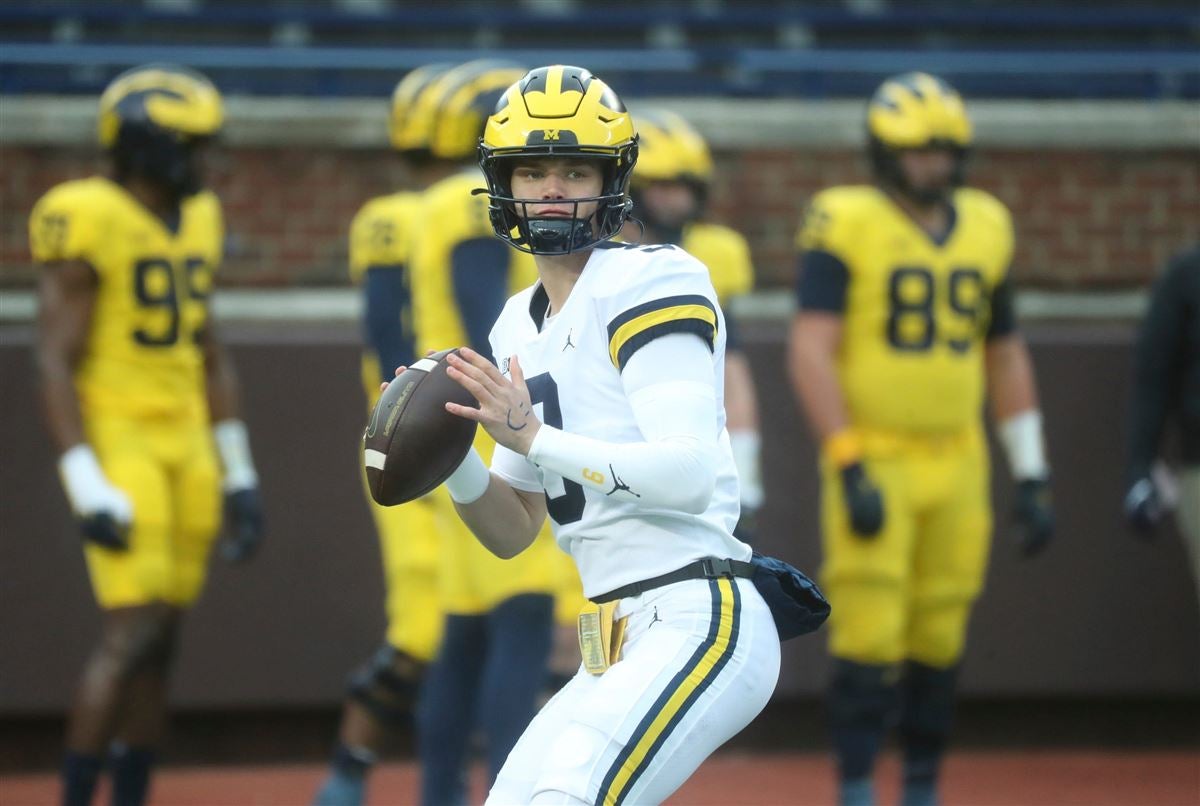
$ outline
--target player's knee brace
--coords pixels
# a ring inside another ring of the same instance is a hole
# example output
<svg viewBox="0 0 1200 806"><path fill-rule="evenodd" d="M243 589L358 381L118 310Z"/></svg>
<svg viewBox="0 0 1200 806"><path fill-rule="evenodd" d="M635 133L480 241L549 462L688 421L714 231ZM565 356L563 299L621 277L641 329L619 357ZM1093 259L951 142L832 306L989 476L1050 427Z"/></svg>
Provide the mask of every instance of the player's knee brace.
<svg viewBox="0 0 1200 806"><path fill-rule="evenodd" d="M952 725L957 674L958 666L940 669L910 660L906 665L901 691L901 714L899 728L904 750L906 780L934 779Z"/></svg>
<svg viewBox="0 0 1200 806"><path fill-rule="evenodd" d="M886 729L893 720L898 702L897 667L889 665L866 665L842 659L835 659L835 667L828 700L828 713L843 779L861 778L869 774Z"/></svg>
<svg viewBox="0 0 1200 806"><path fill-rule="evenodd" d="M382 722L389 725L401 724L411 717L424 669L424 665L385 643L364 666L352 673L347 684L347 694L363 706L374 716Z"/></svg>

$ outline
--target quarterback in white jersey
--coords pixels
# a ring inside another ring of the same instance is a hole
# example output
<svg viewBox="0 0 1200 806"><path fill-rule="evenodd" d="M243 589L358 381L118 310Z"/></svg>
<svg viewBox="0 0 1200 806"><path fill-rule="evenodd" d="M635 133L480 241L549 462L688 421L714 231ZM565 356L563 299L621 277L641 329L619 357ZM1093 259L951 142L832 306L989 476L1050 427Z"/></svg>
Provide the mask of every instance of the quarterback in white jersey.
<svg viewBox="0 0 1200 806"><path fill-rule="evenodd" d="M724 423L722 396L725 335L721 313L705 266L674 246L639 247L611 242L596 245L560 313L547 316L548 293L541 283L511 298L491 333L494 356L517 356L538 420L565 433L546 445L549 430L533 443L528 457L499 446L491 470L516 489L546 494L548 511L559 545L573 556L579 567L586 596L597 597L625 585L676 570L691 561L712 557L750 560L751 547L731 537L739 512L737 476ZM633 401L626 393L632 386L638 407L658 413L665 419L652 425L663 437L685 443L678 455L651 456ZM704 348L707 377L665 381L661 368L678 360L682 369L698 346ZM710 430L713 444L706 449L685 445L692 428ZM574 435L610 443L595 447ZM508 374L511 358L501 359L501 372Z"/></svg>
<svg viewBox="0 0 1200 806"><path fill-rule="evenodd" d="M676 790L709 754L748 724L765 707L778 679L780 634L767 604L752 581L751 548L731 535L738 516L738 484L723 415L724 322L706 268L677 247L609 244L630 211L627 187L638 149L630 116L612 90L584 69L558 65L533 70L505 93L488 123L480 149L496 235L535 256L540 281L509 301L491 333L499 368L468 348L452 359L449 374L475 395L479 408L446 403L450 412L479 422L498 442L491 469L472 451L446 483L459 513L481 542L499 556L513 556L530 544L548 514L559 542L577 562L589 603L579 617L584 666L535 718L510 754L488 798L488 804L658 804Z"/></svg>

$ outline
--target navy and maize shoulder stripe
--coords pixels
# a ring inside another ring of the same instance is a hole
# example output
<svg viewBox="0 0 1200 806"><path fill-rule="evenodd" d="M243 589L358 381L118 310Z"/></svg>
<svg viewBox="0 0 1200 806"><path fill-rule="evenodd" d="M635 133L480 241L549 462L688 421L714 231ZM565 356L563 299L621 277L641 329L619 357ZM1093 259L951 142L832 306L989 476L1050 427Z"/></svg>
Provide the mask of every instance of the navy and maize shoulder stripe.
<svg viewBox="0 0 1200 806"><path fill-rule="evenodd" d="M714 304L704 296L696 294L665 297L634 306L612 319L608 324L609 350L612 363L620 372L636 351L653 340L671 333L694 333L703 339L710 350L714 349L718 318Z"/></svg>
<svg viewBox="0 0 1200 806"><path fill-rule="evenodd" d="M707 635L677 674L672 678L634 730L628 741L617 755L602 781L595 803L604 806L621 806L658 751L697 700L719 675L733 655L738 642L741 602L736 580L721 578L708 581L713 600L710 627Z"/></svg>

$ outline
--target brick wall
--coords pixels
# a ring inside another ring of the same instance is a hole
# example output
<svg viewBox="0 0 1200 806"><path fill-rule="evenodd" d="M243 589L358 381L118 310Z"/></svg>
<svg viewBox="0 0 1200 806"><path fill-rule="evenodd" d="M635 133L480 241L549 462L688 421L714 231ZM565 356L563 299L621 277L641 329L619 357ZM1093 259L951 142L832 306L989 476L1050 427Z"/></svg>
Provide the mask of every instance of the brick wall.
<svg viewBox="0 0 1200 806"><path fill-rule="evenodd" d="M999 196L1013 211L1018 233L1017 276L1023 286L1064 289L1129 287L1143 284L1171 253L1200 240L1200 157L1195 150L1110 151L992 150L975 157L969 174L973 183ZM328 284L344 282L346 227L357 208L366 198L389 191L394 179L388 152L372 150L238 148L217 158L213 182L225 204L229 237L225 282L244 285ZM764 149L718 154L719 174L712 215L740 229L751 241L762 287L789 283L792 263L791 246L796 223L807 197L824 186L867 180L865 160L848 150L802 151ZM37 197L56 182L102 170L103 163L90 151L46 147L0 146L0 286L27 286L32 276L25 235L26 215Z"/></svg>

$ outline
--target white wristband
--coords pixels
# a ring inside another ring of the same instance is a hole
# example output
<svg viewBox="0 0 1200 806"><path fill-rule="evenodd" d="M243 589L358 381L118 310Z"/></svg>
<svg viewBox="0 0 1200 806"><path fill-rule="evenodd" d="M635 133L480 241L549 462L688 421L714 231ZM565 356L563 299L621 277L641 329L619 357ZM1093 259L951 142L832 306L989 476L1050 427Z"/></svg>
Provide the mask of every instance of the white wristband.
<svg viewBox="0 0 1200 806"><path fill-rule="evenodd" d="M487 490L490 483L491 474L476 450L472 447L460 464L445 482L448 491L453 501L460 504L469 504L481 498Z"/></svg>
<svg viewBox="0 0 1200 806"><path fill-rule="evenodd" d="M223 489L228 492L257 487L258 479L251 456L247 429L243 421L233 419L227 419L215 424L213 428L213 434L224 472L223 481Z"/></svg>
<svg viewBox="0 0 1200 806"><path fill-rule="evenodd" d="M1028 409L998 423L998 433L1006 452L1011 473L1017 480L1032 479L1046 479L1050 474L1044 446L1041 412L1035 409Z"/></svg>
<svg viewBox="0 0 1200 806"><path fill-rule="evenodd" d="M120 522L129 523L132 517L131 505L124 493L112 485L104 473L92 448L87 443L79 443L63 453L59 460L58 466L64 488L73 510L77 515L86 516L99 512L107 512Z"/></svg>
<svg viewBox="0 0 1200 806"><path fill-rule="evenodd" d="M737 430L728 432L735 466L738 472L741 504L744 508L757 509L763 504L764 496L761 479L760 462L760 450L761 442L759 432L752 430Z"/></svg>

